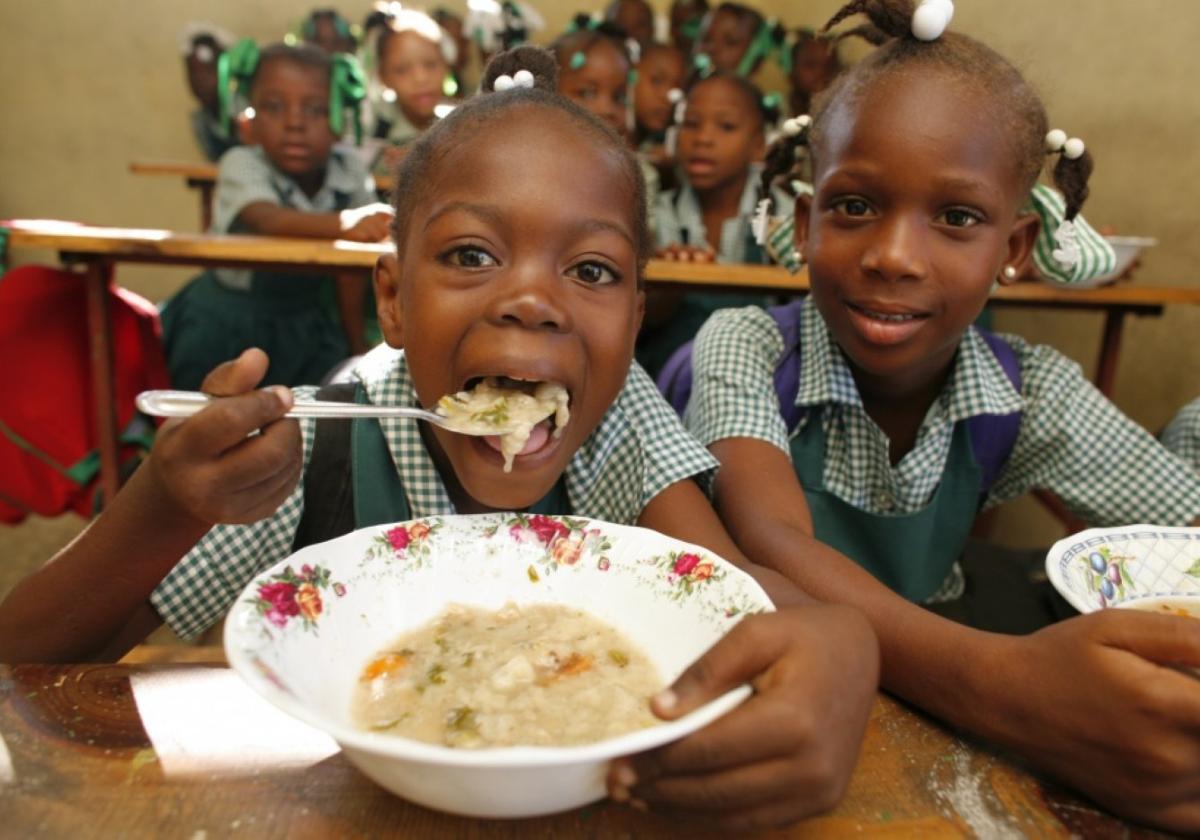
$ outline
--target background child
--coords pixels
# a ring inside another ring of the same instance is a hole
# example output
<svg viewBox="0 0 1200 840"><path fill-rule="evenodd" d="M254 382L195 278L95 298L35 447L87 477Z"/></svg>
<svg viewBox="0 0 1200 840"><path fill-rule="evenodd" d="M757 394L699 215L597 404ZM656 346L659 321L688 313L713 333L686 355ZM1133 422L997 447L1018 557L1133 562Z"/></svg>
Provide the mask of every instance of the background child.
<svg viewBox="0 0 1200 840"><path fill-rule="evenodd" d="M594 21L586 15L578 15L569 30L554 41L550 48L558 64L558 92L589 112L623 138L629 139L629 127L627 123L628 92L632 63L623 31L608 23ZM647 209L652 211L659 193L659 178L657 170L645 158L638 158L646 188Z"/></svg>
<svg viewBox="0 0 1200 840"><path fill-rule="evenodd" d="M341 53L351 55L355 55L357 44L350 24L337 10L330 8L319 8L311 11L301 24L300 32L304 42L315 46L330 54Z"/></svg>
<svg viewBox="0 0 1200 840"><path fill-rule="evenodd" d="M1200 475L1200 397L1183 407L1164 429L1160 436L1162 444L1192 466L1195 471Z"/></svg>
<svg viewBox="0 0 1200 840"><path fill-rule="evenodd" d="M952 623L909 602L958 597L964 586L953 570L977 511L1040 486L1051 489L1088 523L1185 525L1200 516L1200 479L1109 403L1061 353L1008 336L987 339L971 326L995 281L1012 282L1030 257L1039 222L1021 209L1045 159L1046 115L1032 90L1008 62L975 40L953 33L927 43L908 34L912 2L865 3L870 18L894 38L839 79L816 104L809 139L815 195L797 200L797 246L809 264L812 297L775 317L755 308L719 313L702 329L695 348L696 379L688 424L723 462L714 487L718 511L747 555L778 568L826 600L860 605L874 621L884 652L883 681L891 690L954 724L999 742L1117 812L1184 832L1200 828L1196 788L1179 783L1200 771L1194 724L1200 714L1200 686L1170 666L1200 664L1200 624L1116 609L1067 620L1027 636L1001 636ZM1086 195L1091 160L1072 143L1054 171L1072 219ZM836 549L800 556L792 542L813 532ZM796 352L795 375L775 383L781 358ZM1016 433L1006 458L996 456L1003 435ZM854 3L834 16L832 25L862 7Z"/></svg>
<svg viewBox="0 0 1200 840"><path fill-rule="evenodd" d="M767 257L756 243L750 224L757 201L767 125L778 116L776 109L751 82L733 73L719 71L694 83L689 90L677 140L677 160L681 183L676 189L660 195L656 208L656 225L660 255L666 258L741 263L764 263ZM638 343L637 359L653 376L680 345L690 340L712 312L723 307L770 303L766 296L691 292L683 294L663 291L653 294L648 309L646 327ZM790 200L782 191L776 191L776 201L786 203Z"/></svg>
<svg viewBox="0 0 1200 840"><path fill-rule="evenodd" d="M233 42L232 37L219 28L207 23L193 23L186 26L181 36L181 48L189 88L199 107L190 114L192 131L198 146L208 160L216 161L229 149L238 144L236 135L222 118L218 88L217 66L219 58Z"/></svg>
<svg viewBox="0 0 1200 840"><path fill-rule="evenodd" d="M444 99L443 87L456 57L456 50L448 34L427 14L404 8L390 15L378 30L375 43L376 95L371 98L375 122L371 135L386 144L371 166L376 175L389 174L403 155L403 148L436 121L435 109Z"/></svg>
<svg viewBox="0 0 1200 840"><path fill-rule="evenodd" d="M791 58L788 79L790 84L789 101L790 112L794 115L809 114L813 96L827 88L844 67L838 52L839 38L826 35L819 35L811 28L803 27L795 30L795 38L791 47Z"/></svg>
<svg viewBox="0 0 1200 840"><path fill-rule="evenodd" d="M739 3L724 2L705 16L694 49L696 53L708 56L713 69L748 77L755 73L765 58L777 54L784 44L786 30L780 25L766 20L757 10Z"/></svg>
<svg viewBox="0 0 1200 840"><path fill-rule="evenodd" d="M672 0L669 13L671 43L687 56L692 55L697 37L704 18L709 9L708 0Z"/></svg>
<svg viewBox="0 0 1200 840"><path fill-rule="evenodd" d="M437 23L450 39L454 46L454 58L450 63L450 74L453 84L453 91L448 84L444 92L447 96L460 97L471 95L473 92L466 82L465 71L470 58L471 41L466 32L462 18L446 7L438 7L430 13L433 20Z"/></svg>
<svg viewBox="0 0 1200 840"><path fill-rule="evenodd" d="M665 132L672 122L677 97L681 96L687 73L687 59L685 54L672 45L652 44L643 49L635 71L636 79L633 92L635 120L632 143L658 170L661 184L665 169L668 175L673 168L674 156L665 148Z"/></svg>
<svg viewBox="0 0 1200 840"><path fill-rule="evenodd" d="M605 9L604 20L620 28L628 37L633 39L642 50L654 42L654 11L646 0L612 0Z"/></svg>
<svg viewBox="0 0 1200 840"><path fill-rule="evenodd" d="M493 443L402 420L369 421L350 433L375 440L391 457L358 458L343 452L388 519L522 508L639 523L741 558L691 477L706 474L714 462L686 433L631 358L641 307L641 270L651 250L636 159L620 140L586 113L554 93L554 60L540 49L524 48L499 57L485 74L484 88L499 88L501 76L516 86L465 104L418 141L397 174L394 236L399 251L381 259L376 280L381 322L390 346L374 350L358 368L357 399L377 404L431 404L486 375L563 383L570 395L570 420L556 437L545 420L507 474ZM214 622L253 575L292 550L317 504L333 507L330 489L295 484L314 447L314 422L280 421L291 395L271 389L248 392L262 375L266 359L254 350L212 374L209 391L237 395L163 431L149 460L84 536L11 593L0 607L0 660L116 655L163 619L187 636ZM612 768L612 796L694 816L699 805L706 822L730 829L782 824L831 806L844 789L874 696L876 653L868 625L851 609L806 605L748 618L654 704L663 717L676 717L733 684L752 680L756 696L690 738ZM114 575L113 559L129 560L127 545L139 546L130 568ZM712 788L736 779L736 791L714 803ZM790 597L776 579L776 597ZM352 516L349 526L370 524Z"/></svg>
<svg viewBox="0 0 1200 840"><path fill-rule="evenodd" d="M386 237L391 212L374 202L373 182L354 153L334 145L346 115L330 113L332 62L354 62L349 56L331 56L314 47L274 45L259 52L252 42L242 42L230 54L255 113L249 126L257 144L229 150L219 164L212 232L380 241ZM165 304L162 314L165 348L174 387L188 389L198 388L207 371L251 345L265 348L273 359L266 383L291 384L316 381L352 351L363 351L362 284L350 288L359 297L346 299L342 289L344 329L330 316L326 302L330 279L311 273L288 274L218 269L205 272ZM345 90L341 101L353 103L353 91Z"/></svg>

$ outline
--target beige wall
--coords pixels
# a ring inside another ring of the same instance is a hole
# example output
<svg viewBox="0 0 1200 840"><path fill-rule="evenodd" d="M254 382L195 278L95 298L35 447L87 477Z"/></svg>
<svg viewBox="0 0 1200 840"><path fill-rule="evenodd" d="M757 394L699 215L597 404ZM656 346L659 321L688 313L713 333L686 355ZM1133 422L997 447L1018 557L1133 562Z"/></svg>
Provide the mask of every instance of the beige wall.
<svg viewBox="0 0 1200 840"><path fill-rule="evenodd" d="M6 37L0 60L6 82L0 90L0 217L53 217L122 225L196 229L198 222L196 199L175 179L136 177L126 171L130 159L196 159L186 117L190 107L176 45L177 32L188 19L209 19L235 32L269 40L296 21L307 5L276 0L170 0L107 0L101 4L67 0L0 3L0 29ZM1043 93L1053 123L1086 140L1098 160L1087 217L1127 233L1157 236L1161 245L1146 256L1138 281L1172 286L1200 283L1200 98L1194 83L1200 75L1200 2L1186 0L962 0L953 26L983 39L1016 61ZM1133 319L1126 331L1115 402L1140 422L1157 429L1178 405L1200 393L1200 307L1175 307L1160 319ZM1000 314L999 327L1057 346L1092 371L1101 326L1098 315L1012 312ZM839 4L830 0L763 0L754 5L798 25L821 23ZM123 267L121 282L157 300L170 293L190 272ZM601 8L599 0L577 4L539 2L556 33L577 7ZM1042 542L1056 532L1043 521L1037 529L1023 528L1018 542ZM333 3L356 18L365 3ZM50 257L25 253L16 258ZM462 9L463 0L446 3Z"/></svg>

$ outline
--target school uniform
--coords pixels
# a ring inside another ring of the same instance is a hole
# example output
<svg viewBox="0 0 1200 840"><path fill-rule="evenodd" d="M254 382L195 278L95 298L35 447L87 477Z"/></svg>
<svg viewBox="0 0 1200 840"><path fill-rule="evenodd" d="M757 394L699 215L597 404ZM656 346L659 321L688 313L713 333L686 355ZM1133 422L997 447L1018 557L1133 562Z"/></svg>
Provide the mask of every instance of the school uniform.
<svg viewBox="0 0 1200 840"><path fill-rule="evenodd" d="M655 233L659 247L680 244L714 248L717 263L746 264L762 264L768 262L768 256L755 241L751 226L757 203L762 165L751 165L739 203L737 215L723 221L719 242L709 243L698 196L685 179L678 189L660 194L654 214ZM690 292L685 294L670 321L652 330L644 329L637 342L636 358L653 376L677 348L694 337L697 331L715 310L722 308L752 305L767 306L774 300L766 295ZM780 189L772 192L777 206L791 206L792 199Z"/></svg>
<svg viewBox="0 0 1200 840"><path fill-rule="evenodd" d="M1037 182L1032 189L1031 195L1022 212L1038 214L1041 223L1032 254L1033 264L1041 276L1052 283L1062 285L1078 284L1110 273L1115 269L1116 257L1112 245L1079 214L1074 221L1081 259L1072 267L1067 269L1053 257L1053 252L1058 246L1053 236L1065 218L1065 200L1054 188ZM794 246L794 217L791 203L775 206L789 209L771 226L766 249L773 259L794 273L798 272L802 264ZM811 185L799 184L804 192L811 195Z"/></svg>
<svg viewBox="0 0 1200 840"><path fill-rule="evenodd" d="M1160 437L1162 444L1192 466L1195 471L1200 475L1200 398L1197 399L1184 406L1163 431Z"/></svg>
<svg viewBox="0 0 1200 840"><path fill-rule="evenodd" d="M344 332L332 313L333 290L331 277L313 273L282 273L219 268L204 272L164 305L162 315L165 350L173 383L176 388L197 389L205 376L215 365L233 358L252 345L263 348L271 358L265 384L293 385L319 381L332 367L350 355ZM353 152L337 146L330 155L322 188L310 199L293 179L275 169L259 146L233 148L220 160L211 233L248 233L237 217L248 204L264 202L306 212L334 212L374 202L374 182Z"/></svg>
<svg viewBox="0 0 1200 840"><path fill-rule="evenodd" d="M216 162L230 149L238 145L237 138L224 126L219 118L214 116L206 109L202 107L193 111L190 116L191 129L198 146L207 160Z"/></svg>
<svg viewBox="0 0 1200 840"><path fill-rule="evenodd" d="M900 594L916 602L955 600L964 590L958 561L977 513L1041 487L1054 492L1079 518L1102 527L1140 522L1182 526L1200 515L1200 477L1114 406L1087 381L1078 365L1050 347L1030 344L1016 336L1001 336L1017 357L1021 387L1019 393L983 335L972 327L963 336L947 383L922 422L913 449L893 467L889 460L889 438L865 412L850 368L815 306L805 303L799 314L800 380L795 403L805 409L796 429L787 430L772 376L785 347L776 319L757 307L718 312L699 333L694 348L694 382L684 422L704 445L732 437L756 438L775 445L791 457L811 509L817 538L849 555ZM1006 460L981 500L982 476L964 422L977 415L1003 415L1020 411L1019 431Z"/></svg>
<svg viewBox="0 0 1200 840"><path fill-rule="evenodd" d="M545 514L572 514L633 525L650 500L670 485L689 478L708 480L716 469L716 460L689 435L643 370L635 364L631 367L625 385L601 421L570 460L559 484L533 509ZM292 552L305 503L304 478L273 516L247 526L216 526L172 570L151 595L151 603L177 634L190 639L217 621L248 582L260 572ZM372 508L356 518L358 526L455 513L455 509L421 437L417 422L387 418L371 422L382 457L355 459L355 486L367 483L371 492L359 494ZM354 371L366 401L378 405L419 406L404 353L382 345L365 356ZM311 465L316 420L300 419L306 472ZM313 389L297 389L298 398L310 397Z"/></svg>

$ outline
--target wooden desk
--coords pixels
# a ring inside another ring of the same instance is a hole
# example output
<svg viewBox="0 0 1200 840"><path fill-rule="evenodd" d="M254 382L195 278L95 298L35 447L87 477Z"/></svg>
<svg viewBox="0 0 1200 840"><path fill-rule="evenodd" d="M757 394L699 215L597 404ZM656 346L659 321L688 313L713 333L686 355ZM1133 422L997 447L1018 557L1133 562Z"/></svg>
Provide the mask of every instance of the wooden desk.
<svg viewBox="0 0 1200 840"><path fill-rule="evenodd" d="M434 812L393 797L357 771L325 735L298 722L261 700L228 668L189 664L144 665L0 666L0 809L5 837L221 838L234 835L303 838L399 836L426 837L696 837L699 826L674 824L665 818L605 802L555 816L519 821L470 820ZM844 801L832 812L771 836L794 838L866 836L921 837L1151 837L1153 832L1129 826L1071 795L1039 781L1011 763L959 739L884 695L874 709L857 769Z"/></svg>
<svg viewBox="0 0 1200 840"><path fill-rule="evenodd" d="M88 290L93 377L96 387L103 491L107 500L117 490L117 433L112 402L112 366L111 343L104 291L117 262L325 271L371 271L379 255L387 252L391 245L305 239L178 233L170 231L96 227L49 220L14 220L0 223L10 230L10 246L57 250L65 263L81 266ZM1110 397L1114 386L1124 320L1127 315L1161 315L1166 304L1200 304L1200 288L1125 285L1074 290L1033 283L1023 283L998 289L991 298L995 306L1050 308L1102 311L1105 317L1095 379L1097 387ZM646 269L647 282L691 289L762 292L788 294L808 292L807 274L792 275L781 267L679 263L654 260Z"/></svg>
<svg viewBox="0 0 1200 840"><path fill-rule="evenodd" d="M211 162L155 161L136 161L130 163L129 170L132 174L154 176L182 177L187 187L198 191L200 202L201 230L208 230L211 224L212 212L212 202L217 174L217 164ZM391 190L391 179L387 177L377 177L375 186L379 192L386 193Z"/></svg>

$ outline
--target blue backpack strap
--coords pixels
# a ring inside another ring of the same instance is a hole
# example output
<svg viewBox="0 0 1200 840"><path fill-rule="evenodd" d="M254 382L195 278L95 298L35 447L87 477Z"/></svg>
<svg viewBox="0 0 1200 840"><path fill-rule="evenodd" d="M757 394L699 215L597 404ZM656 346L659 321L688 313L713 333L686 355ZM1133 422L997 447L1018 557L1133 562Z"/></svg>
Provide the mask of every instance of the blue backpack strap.
<svg viewBox="0 0 1200 840"><path fill-rule="evenodd" d="M797 426L804 414L804 409L794 404L799 386L800 364L799 328L800 309L804 301L800 299L784 305L772 307L767 310L775 320L784 340L784 352L775 369L774 380L776 393L780 403L780 410L789 431ZM674 352L660 371L656 381L657 386L675 410L682 416L691 395L693 384L692 355L694 342L689 341Z"/></svg>
<svg viewBox="0 0 1200 840"><path fill-rule="evenodd" d="M966 421L973 454L981 470L981 503L987 495L1007 461L1015 444L1022 421L1022 412L1018 411L1002 415L985 414L973 416ZM985 341L1016 391L1021 394L1022 384L1019 360L1011 345L991 332L978 330L979 334Z"/></svg>
<svg viewBox="0 0 1200 840"><path fill-rule="evenodd" d="M801 368L800 327L801 311L806 299L799 299L790 303L768 308L779 329L784 343L784 351L775 368L774 382L781 413L789 433L798 426L805 413L804 407L796 405Z"/></svg>

